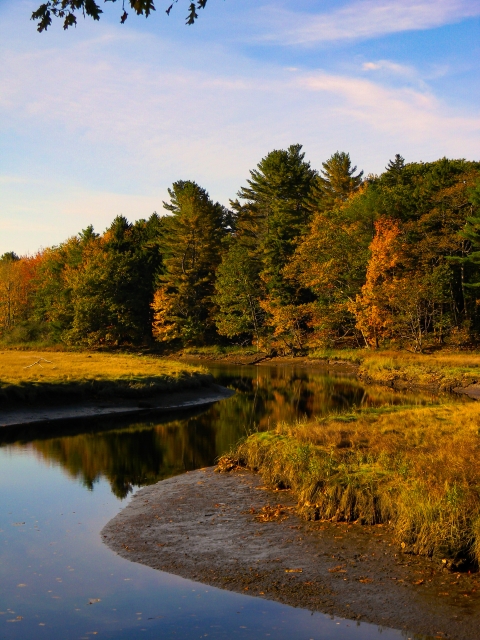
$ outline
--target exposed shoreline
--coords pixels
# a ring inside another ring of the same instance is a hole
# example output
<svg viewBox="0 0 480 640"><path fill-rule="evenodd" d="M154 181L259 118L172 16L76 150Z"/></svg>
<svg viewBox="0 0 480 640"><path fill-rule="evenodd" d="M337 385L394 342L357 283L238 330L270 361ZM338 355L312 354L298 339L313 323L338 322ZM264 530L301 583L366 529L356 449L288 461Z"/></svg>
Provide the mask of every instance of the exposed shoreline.
<svg viewBox="0 0 480 640"><path fill-rule="evenodd" d="M263 486L260 475L245 471L220 474L209 468L177 476L138 490L130 504L106 525L101 534L104 542L123 558L160 570L225 589L278 601L293 606L405 630L414 633L458 640L469 640L477 636L480 623L480 577L476 574L453 574L426 558L404 554L393 544L387 528L324 522L306 522L296 515L295 502L287 491L272 491ZM269 520L266 505L274 507L280 504L284 507L277 518Z"/></svg>
<svg viewBox="0 0 480 640"><path fill-rule="evenodd" d="M0 428L41 424L57 421L76 420L114 415L140 414L145 415L157 412L163 413L205 406L232 396L234 392L226 388L212 383L212 384L193 389L188 389L165 393L156 396L143 399L111 399L59 405L24 405L20 408L8 408L0 412Z"/></svg>

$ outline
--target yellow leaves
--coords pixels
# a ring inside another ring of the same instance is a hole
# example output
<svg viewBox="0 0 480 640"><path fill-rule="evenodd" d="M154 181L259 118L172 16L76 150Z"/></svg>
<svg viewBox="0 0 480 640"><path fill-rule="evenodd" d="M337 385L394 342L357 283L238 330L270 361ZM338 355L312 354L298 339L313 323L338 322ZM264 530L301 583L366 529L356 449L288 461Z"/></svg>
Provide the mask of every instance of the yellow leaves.
<svg viewBox="0 0 480 640"><path fill-rule="evenodd" d="M159 341L170 341L179 337L178 326L173 320L175 300L173 295L167 293L166 287L161 287L154 293L154 299L151 306L154 313L154 317L152 327L152 332L155 339Z"/></svg>
<svg viewBox="0 0 480 640"><path fill-rule="evenodd" d="M272 296L268 296L265 300L260 301L260 306L267 314L266 324L274 329L273 334L274 338L279 338L290 347L302 349L306 338L306 326L310 313L310 309L308 305L282 304L279 300Z"/></svg>
<svg viewBox="0 0 480 640"><path fill-rule="evenodd" d="M345 566L346 565L339 565L332 568L328 569L328 572L331 573L346 573Z"/></svg>

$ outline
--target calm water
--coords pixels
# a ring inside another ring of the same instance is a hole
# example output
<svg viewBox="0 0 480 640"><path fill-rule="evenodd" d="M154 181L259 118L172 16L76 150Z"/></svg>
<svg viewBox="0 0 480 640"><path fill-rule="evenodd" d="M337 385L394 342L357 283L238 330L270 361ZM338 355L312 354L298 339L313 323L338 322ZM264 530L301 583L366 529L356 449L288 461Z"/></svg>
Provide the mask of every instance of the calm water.
<svg viewBox="0 0 480 640"><path fill-rule="evenodd" d="M265 429L279 421L313 416L350 407L396 403L429 402L430 398L397 394L361 386L355 380L289 367L248 367L215 365L211 369L220 383L235 389L237 394L201 413L151 418L144 422L116 418L61 425L47 429L1 430L0 435L0 638L57 640L103 638L135 640L139 638L250 638L360 640L380 637L384 640L408 637L403 632L337 619L255 598L226 592L128 562L117 556L101 543L99 533L105 523L127 504L133 489L193 469L209 465L251 428Z"/></svg>

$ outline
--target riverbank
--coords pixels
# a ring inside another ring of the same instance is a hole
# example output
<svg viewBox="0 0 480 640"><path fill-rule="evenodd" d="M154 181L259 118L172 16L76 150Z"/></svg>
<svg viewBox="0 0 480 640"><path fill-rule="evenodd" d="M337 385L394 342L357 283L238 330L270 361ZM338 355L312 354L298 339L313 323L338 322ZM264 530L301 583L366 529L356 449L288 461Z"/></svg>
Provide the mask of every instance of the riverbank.
<svg viewBox="0 0 480 640"><path fill-rule="evenodd" d="M232 459L242 466L260 472L267 485L290 488L304 517L313 520L333 519L339 521L389 525L396 542L406 551L427 556L454 569L477 569L480 562L480 504L477 488L480 482L480 472L478 468L480 408L477 402L412 408L390 406L360 410L292 424L280 423L271 431L252 434L237 446L231 457L220 461L221 466L230 465Z"/></svg>
<svg viewBox="0 0 480 640"><path fill-rule="evenodd" d="M264 486L259 475L242 470L227 474L217 474L211 468L185 474L139 490L130 504L108 523L102 532L103 541L122 557L161 570L222 588L309 609L438 637L466 640L477 636L480 622L480 580L478 574L453 574L425 558L402 553L385 527L302 520L295 513L296 498L288 491L273 491Z"/></svg>
<svg viewBox="0 0 480 640"><path fill-rule="evenodd" d="M200 388L172 392L150 397L146 400L122 399L113 399L100 401L87 401L77 404L73 403L61 405L37 405L5 409L0 412L0 428L18 427L46 423L99 418L106 416L126 416L132 414L139 414L144 417L158 413L165 414L182 410L198 409L228 398L235 393L231 390L212 383Z"/></svg>
<svg viewBox="0 0 480 640"><path fill-rule="evenodd" d="M223 350L206 348L185 350L175 355L180 361L191 362L206 361L245 365L277 365L289 364L301 367L319 367L357 377L361 381L367 384L376 384L399 390L408 389L417 389L438 393L451 392L464 394L474 399L480 399L480 353L471 352L437 351L427 354L412 353L407 351L375 351L363 349L314 350L305 355L295 357L274 355L264 352L255 352L251 350Z"/></svg>
<svg viewBox="0 0 480 640"><path fill-rule="evenodd" d="M49 403L53 404L93 400L154 398L163 393L189 389L198 389L213 382L213 378L204 367L180 362L170 359L149 356L125 354L27 351L17 351L9 350L0 352L0 401L2 408L16 407L18 404Z"/></svg>

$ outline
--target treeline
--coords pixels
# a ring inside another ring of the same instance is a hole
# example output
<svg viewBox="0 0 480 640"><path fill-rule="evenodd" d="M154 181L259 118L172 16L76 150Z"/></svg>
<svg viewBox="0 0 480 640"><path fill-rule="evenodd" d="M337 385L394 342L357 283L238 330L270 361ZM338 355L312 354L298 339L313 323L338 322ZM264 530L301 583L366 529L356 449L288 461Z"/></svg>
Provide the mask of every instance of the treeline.
<svg viewBox="0 0 480 640"><path fill-rule="evenodd" d="M119 216L101 236L90 227L60 245L20 259L13 252L0 257L0 331L4 342L55 342L89 346L163 343L168 345L253 344L259 348L281 352L300 352L308 346L406 346L420 351L428 344L472 345L480 338L480 314L477 293L480 287L480 162L443 159L429 163L405 163L400 154L390 161L384 173L365 177L351 163L349 154L337 152L316 171L306 162L300 145L273 151L261 160L228 208L212 201L207 192L193 181L178 181L170 189L165 215L131 223Z"/></svg>

